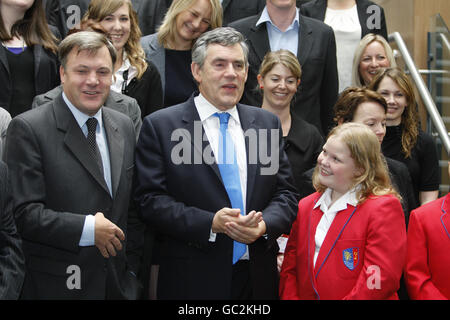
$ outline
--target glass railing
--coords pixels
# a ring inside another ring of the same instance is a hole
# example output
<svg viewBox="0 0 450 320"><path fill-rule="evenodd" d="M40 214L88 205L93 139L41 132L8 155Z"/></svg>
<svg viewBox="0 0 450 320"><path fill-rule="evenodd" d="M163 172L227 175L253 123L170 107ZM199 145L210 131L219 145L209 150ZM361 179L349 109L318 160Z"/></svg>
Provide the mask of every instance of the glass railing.
<svg viewBox="0 0 450 320"><path fill-rule="evenodd" d="M446 132L450 133L450 37L449 30L445 22L439 14L431 18L430 32L428 34L428 70L425 70L428 89L445 126ZM429 132L431 132L436 139L440 158L441 174L441 183L440 190L442 194L446 194L449 190L450 183L448 171L447 172L449 156L447 151L440 136L437 132L437 129L430 117L427 118L428 123L427 127Z"/></svg>

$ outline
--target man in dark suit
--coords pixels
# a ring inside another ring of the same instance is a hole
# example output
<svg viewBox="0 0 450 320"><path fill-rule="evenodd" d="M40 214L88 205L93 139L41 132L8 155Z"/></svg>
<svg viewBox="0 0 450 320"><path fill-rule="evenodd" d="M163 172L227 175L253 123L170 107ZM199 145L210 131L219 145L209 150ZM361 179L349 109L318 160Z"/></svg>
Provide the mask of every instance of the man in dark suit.
<svg viewBox="0 0 450 320"><path fill-rule="evenodd" d="M21 290L24 277L25 267L21 240L17 232L11 207L11 203L9 183L8 179L7 168L4 162L0 161L0 300L9 300L18 298Z"/></svg>
<svg viewBox="0 0 450 320"><path fill-rule="evenodd" d="M144 119L136 151L136 182L135 197L144 220L153 226L162 237L159 260L158 299L276 299L278 295L278 277L276 263L278 247L276 240L282 233L289 231L297 210L296 195L291 170L283 146L280 122L276 116L259 108L239 104L248 70L247 49L242 34L231 28L217 28L203 34L196 42L192 50L192 74L198 84L200 94L181 104L155 112ZM269 155L269 159L262 160L261 154ZM230 171L224 175L226 165Z"/></svg>
<svg viewBox="0 0 450 320"><path fill-rule="evenodd" d="M27 266L22 295L23 299L134 299L138 297L140 287L135 275L138 271L139 245L142 229L137 218L129 208L134 162L135 134L132 121L125 115L109 108L101 108L109 93L116 54L114 47L103 34L92 32L79 32L66 37L60 44L58 52L61 63L60 74L64 92L52 101L18 116L12 120L7 132L5 158L10 171L14 212L18 230L22 237Z"/></svg>
<svg viewBox="0 0 450 320"><path fill-rule="evenodd" d="M173 0L131 0L134 9L137 13L138 16L139 26L143 36L155 33L162 22L167 11L169 7Z"/></svg>
<svg viewBox="0 0 450 320"><path fill-rule="evenodd" d="M225 26L234 21L251 16L255 15L261 12L265 5L265 0L248 0L244 1L240 0L224 0L220 3L222 3L223 11L223 25Z"/></svg>
<svg viewBox="0 0 450 320"><path fill-rule="evenodd" d="M64 39L70 30L75 27L79 27L79 24L84 14L87 10L90 2L90 0L47 0L46 9L47 19L49 24L55 26L58 30L62 39Z"/></svg>
<svg viewBox="0 0 450 320"><path fill-rule="evenodd" d="M332 108L337 99L338 89L338 82L335 39L333 30L322 22L314 19L302 16L296 7L296 1L267 0L265 9L260 14L233 22L229 25L238 30L246 37L249 48L249 61L250 65L248 78L241 102L256 106L261 106L262 98L257 89L257 76L261 62L268 51L274 51L280 49L286 49L296 54L302 67L302 73L301 84L293 100L294 104L291 110L305 120L315 125L323 135L327 134L332 125Z"/></svg>

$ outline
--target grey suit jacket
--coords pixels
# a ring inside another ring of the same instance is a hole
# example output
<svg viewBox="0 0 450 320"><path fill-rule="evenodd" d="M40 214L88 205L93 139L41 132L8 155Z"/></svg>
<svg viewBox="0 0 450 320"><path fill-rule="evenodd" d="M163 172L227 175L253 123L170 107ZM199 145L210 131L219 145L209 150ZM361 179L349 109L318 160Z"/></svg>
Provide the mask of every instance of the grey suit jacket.
<svg viewBox="0 0 450 320"><path fill-rule="evenodd" d="M109 192L102 174L90 156L87 140L61 95L53 100L36 109L18 115L10 123L7 134L5 154L6 162L10 171L13 200L13 207L18 230L22 237L27 267L22 294L23 299L134 299L138 297L140 288L136 278L131 271L136 273L138 266L132 261L139 261L131 253L137 252L131 239L138 239L142 237L138 219L135 212L129 209L134 163L135 134L132 121L125 115L109 108L104 108L102 113L110 157L112 185L112 197ZM123 249L117 252L117 256L105 260L96 246L80 247L79 243L86 215L102 212L104 216L124 231L126 238ZM78 282L79 287L73 286ZM79 272L75 274L77 267Z"/></svg>
<svg viewBox="0 0 450 320"><path fill-rule="evenodd" d="M160 75L161 79L162 89L163 93L162 96L165 97L165 81L166 83L165 74L165 50L158 41L157 37L157 33L153 33L155 34L148 35L141 38L141 44L145 52L146 59L152 62L156 67Z"/></svg>
<svg viewBox="0 0 450 320"><path fill-rule="evenodd" d="M25 271L25 266L21 240L17 232L11 207L11 196L8 179L7 168L4 162L0 161L0 271L0 300L18 299L22 287Z"/></svg>
<svg viewBox="0 0 450 320"><path fill-rule="evenodd" d="M142 125L141 112L139 105L135 99L125 95L115 92L111 90L109 95L106 100L104 106L120 112L124 114L128 115L133 122L136 135L136 140L139 135L140 130ZM62 92L62 86L59 86L43 94L36 96L33 101L32 108L33 109L46 103L52 101L58 97Z"/></svg>

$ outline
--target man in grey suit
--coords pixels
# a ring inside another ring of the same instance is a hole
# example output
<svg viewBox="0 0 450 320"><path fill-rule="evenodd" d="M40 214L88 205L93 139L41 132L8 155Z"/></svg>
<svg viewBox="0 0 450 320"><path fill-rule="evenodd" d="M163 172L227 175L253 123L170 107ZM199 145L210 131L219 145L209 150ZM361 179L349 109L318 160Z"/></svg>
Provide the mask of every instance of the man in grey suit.
<svg viewBox="0 0 450 320"><path fill-rule="evenodd" d="M333 125L333 107L337 99L338 89L338 81L336 55L336 45L333 29L320 21L300 15L295 0L266 0L266 7L260 14L236 21L229 25L242 33L246 37L249 48L249 72L243 97L240 102L255 106L262 106L262 97L258 90L257 73L266 53L280 49L287 49L296 55L302 67L301 83L293 99L293 105L291 111L318 128L324 137Z"/></svg>
<svg viewBox="0 0 450 320"><path fill-rule="evenodd" d="M66 37L60 44L58 52L61 63L60 71L63 93L52 101L18 116L12 120L7 132L5 158L10 170L14 212L18 230L23 239L23 248L27 264L22 299L137 299L141 287L136 277L139 266L142 229L134 211L129 208L134 164L135 132L131 118L109 108L102 107L109 93L116 54L114 47L103 34L92 32L79 32Z"/></svg>
<svg viewBox="0 0 450 320"><path fill-rule="evenodd" d="M11 202L7 168L4 162L0 161L0 300L8 300L17 299L20 293L24 277L25 268L24 259L20 237L17 232L11 208Z"/></svg>

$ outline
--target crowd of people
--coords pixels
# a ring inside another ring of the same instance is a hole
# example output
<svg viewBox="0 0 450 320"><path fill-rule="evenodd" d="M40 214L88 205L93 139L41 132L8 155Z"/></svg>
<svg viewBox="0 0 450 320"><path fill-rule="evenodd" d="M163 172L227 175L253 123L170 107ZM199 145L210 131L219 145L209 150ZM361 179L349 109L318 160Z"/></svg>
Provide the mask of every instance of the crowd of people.
<svg viewBox="0 0 450 320"><path fill-rule="evenodd" d="M387 38L387 28L383 9L369 0L155 0L0 0L0 80L3 84L0 103L0 299L150 299L167 300L220 299L250 300L305 299L450 299L450 285L447 277L449 241L448 195L438 199L440 178L437 150L431 135L421 130L414 88L408 76L398 68ZM376 7L376 23L368 23L370 8Z"/></svg>

